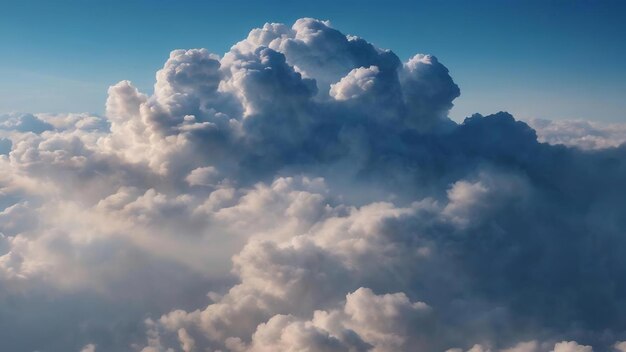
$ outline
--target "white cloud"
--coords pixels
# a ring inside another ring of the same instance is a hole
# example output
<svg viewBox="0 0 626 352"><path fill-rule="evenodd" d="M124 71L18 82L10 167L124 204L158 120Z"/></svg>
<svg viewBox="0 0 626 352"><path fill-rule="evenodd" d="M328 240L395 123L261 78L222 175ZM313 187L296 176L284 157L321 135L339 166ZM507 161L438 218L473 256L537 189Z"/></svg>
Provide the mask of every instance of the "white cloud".
<svg viewBox="0 0 626 352"><path fill-rule="evenodd" d="M538 137L540 141L552 144L560 144L572 147L577 147L586 150L604 149L613 147L617 147L626 142L626 125L621 123L607 123L578 120L557 120L532 119L528 122L537 132Z"/></svg>
<svg viewBox="0 0 626 352"><path fill-rule="evenodd" d="M96 345L92 344L88 344L83 347L80 352L95 352L96 350Z"/></svg>
<svg viewBox="0 0 626 352"><path fill-rule="evenodd" d="M12 323L0 332L5 348L13 350L97 350L174 351L413 351L591 352L591 347L566 340L586 341L601 350L622 339L626 328L624 232L626 212L621 195L626 191L626 156L620 148L604 148L621 143L620 127L533 121L536 131L507 114L475 115L458 125L446 117L459 90L446 69L434 56L417 54L403 64L393 52L377 48L363 39L341 33L324 20L300 19L292 27L272 23L255 30L221 57L202 49L174 50L158 73L153 95L143 94L126 80L109 88L106 118L87 114L13 114L0 117L0 316ZM595 153L538 143L542 140L597 149Z"/></svg>
<svg viewBox="0 0 626 352"><path fill-rule="evenodd" d="M589 346L581 345L574 341L565 341L557 343L554 347L554 348L553 352L592 352L593 350L591 346Z"/></svg>
<svg viewBox="0 0 626 352"><path fill-rule="evenodd" d="M364 95L374 87L376 79L376 75L379 73L379 69L375 65L368 68L361 68L353 69L348 75L344 77L338 82L334 84L331 84L330 92L330 96L338 100L343 100L354 99Z"/></svg>

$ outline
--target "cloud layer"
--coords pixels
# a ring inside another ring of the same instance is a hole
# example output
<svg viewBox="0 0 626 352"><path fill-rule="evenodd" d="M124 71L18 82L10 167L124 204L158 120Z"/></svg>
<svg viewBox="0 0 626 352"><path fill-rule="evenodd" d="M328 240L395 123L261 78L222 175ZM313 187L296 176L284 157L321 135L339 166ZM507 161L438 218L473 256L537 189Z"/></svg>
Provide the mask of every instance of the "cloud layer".
<svg viewBox="0 0 626 352"><path fill-rule="evenodd" d="M81 114L52 115L13 114L0 117L0 336L6 349L30 351L433 351L582 352L624 349L626 337L626 224L626 151L618 128L583 123L532 121L533 128L503 112L485 116L475 114L459 125L446 116L460 90L435 56L418 54L403 63L393 52L375 47L363 39L341 33L322 20L300 19L291 26L270 23L253 31L221 57L203 49L175 50L157 74L153 95L142 94L127 80L110 87L104 117Z"/></svg>

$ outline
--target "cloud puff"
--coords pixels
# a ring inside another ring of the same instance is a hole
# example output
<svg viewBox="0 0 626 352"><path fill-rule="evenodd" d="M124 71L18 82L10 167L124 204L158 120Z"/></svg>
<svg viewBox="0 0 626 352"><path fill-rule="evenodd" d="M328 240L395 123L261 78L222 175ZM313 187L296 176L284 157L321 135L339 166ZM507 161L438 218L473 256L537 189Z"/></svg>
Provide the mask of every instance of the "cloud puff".
<svg viewBox="0 0 626 352"><path fill-rule="evenodd" d="M331 85L329 93L331 97L337 100L345 100L358 98L366 94L367 92L372 90L376 83L376 77L380 71L375 65L367 68L358 68L351 71L338 82Z"/></svg>
<svg viewBox="0 0 626 352"><path fill-rule="evenodd" d="M530 122L536 129L504 112L484 116L477 113L458 125L446 116L459 92L446 67L433 56L418 54L403 63L392 51L380 49L360 38L341 33L324 20L300 19L292 26L271 23L255 30L220 57L203 49L174 50L157 74L153 95L144 94L126 80L109 87L105 117L82 114L6 115L0 124L0 190L0 320L14 322L0 328L0 336L10 350L261 351L459 351L558 352L622 349L626 331L626 221L626 207L621 195L626 191L626 154L616 128L541 121ZM594 133L593 152L554 144L579 145Z"/></svg>
<svg viewBox="0 0 626 352"><path fill-rule="evenodd" d="M577 120L565 120L553 121L541 119L531 119L529 123L537 132L540 141L552 144L562 144L567 146L576 147L587 150L602 149L613 147L617 147L626 142L626 125L618 123L605 123Z"/></svg>
<svg viewBox="0 0 626 352"><path fill-rule="evenodd" d="M0 129L11 131L11 130L19 132L32 132L38 134L48 130L52 130L53 126L46 122L31 114L12 114L0 116Z"/></svg>

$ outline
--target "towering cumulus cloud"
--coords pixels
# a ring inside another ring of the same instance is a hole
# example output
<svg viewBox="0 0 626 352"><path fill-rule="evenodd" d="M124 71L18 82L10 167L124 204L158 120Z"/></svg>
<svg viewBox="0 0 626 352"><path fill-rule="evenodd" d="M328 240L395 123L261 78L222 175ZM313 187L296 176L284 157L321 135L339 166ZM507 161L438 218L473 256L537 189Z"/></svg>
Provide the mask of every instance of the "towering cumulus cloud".
<svg viewBox="0 0 626 352"><path fill-rule="evenodd" d="M253 31L221 57L202 49L173 51L157 76L153 95L146 95L125 80L109 88L105 118L86 114L13 114L0 117L0 340L7 351L224 351L240 352L289 351L451 351L562 352L626 351L626 174L626 151L620 133L583 123L532 122L541 134L504 112L486 116L475 114L459 125L446 116L461 91L435 56L417 54L404 63L392 52L332 28L328 22L301 18L292 26L271 23ZM542 141L579 145L581 149Z"/></svg>

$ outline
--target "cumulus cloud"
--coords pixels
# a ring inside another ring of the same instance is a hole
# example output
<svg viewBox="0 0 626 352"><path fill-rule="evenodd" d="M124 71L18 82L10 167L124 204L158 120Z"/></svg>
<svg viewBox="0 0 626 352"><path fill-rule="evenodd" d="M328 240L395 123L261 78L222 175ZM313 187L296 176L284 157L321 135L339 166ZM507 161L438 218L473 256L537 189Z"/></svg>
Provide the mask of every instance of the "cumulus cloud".
<svg viewBox="0 0 626 352"><path fill-rule="evenodd" d="M592 352L592 347L590 346L581 345L574 341L562 341L564 342L557 343L554 347L554 352Z"/></svg>
<svg viewBox="0 0 626 352"><path fill-rule="evenodd" d="M626 142L626 125L619 123L606 123L578 120L559 120L531 119L528 124L536 130L540 141L552 144L560 144L572 147L576 147L586 150L604 149L613 147L617 147Z"/></svg>
<svg viewBox="0 0 626 352"><path fill-rule="evenodd" d="M39 134L45 131L53 129L52 125L46 122L31 114L12 114L8 115L4 115L0 116L0 129L7 130L12 130L20 132L31 132Z"/></svg>
<svg viewBox="0 0 626 352"><path fill-rule="evenodd" d="M376 76L381 71L375 66L365 68L363 67L354 69L339 81L339 82L332 84L329 92L330 96L337 100L342 100L355 99L367 94L367 92L372 90L376 82Z"/></svg>
<svg viewBox="0 0 626 352"><path fill-rule="evenodd" d="M93 344L88 344L83 347L80 352L95 352L96 350L96 346Z"/></svg>
<svg viewBox="0 0 626 352"><path fill-rule="evenodd" d="M626 342L622 341L615 343L615 345L613 346L615 350L622 352L622 351L626 350Z"/></svg>
<svg viewBox="0 0 626 352"><path fill-rule="evenodd" d="M392 51L380 49L360 38L342 33L325 21L301 18L292 25L265 24L220 56L203 49L174 50L157 74L153 95L143 93L126 80L109 87L105 117L83 114L13 114L0 117L0 320L2 342L10 350L102 351L419 351L586 352L609 349L623 350L626 336L626 205L621 196L626 190L626 156L618 127L545 121L520 122L505 111L486 116L475 114L458 124L446 117L460 93L447 68L432 55L418 54L403 63Z"/></svg>
<svg viewBox="0 0 626 352"><path fill-rule="evenodd" d="M210 186L215 184L217 176L218 176L218 172L215 168L211 166L202 167L192 170L186 178L187 183L192 186Z"/></svg>

